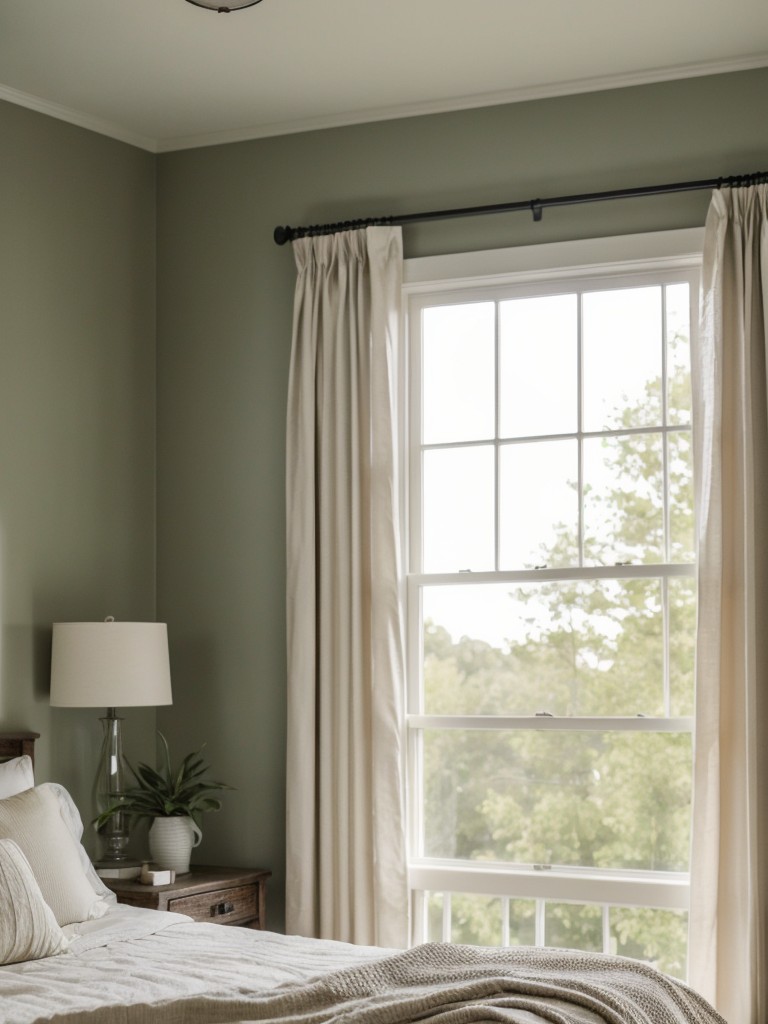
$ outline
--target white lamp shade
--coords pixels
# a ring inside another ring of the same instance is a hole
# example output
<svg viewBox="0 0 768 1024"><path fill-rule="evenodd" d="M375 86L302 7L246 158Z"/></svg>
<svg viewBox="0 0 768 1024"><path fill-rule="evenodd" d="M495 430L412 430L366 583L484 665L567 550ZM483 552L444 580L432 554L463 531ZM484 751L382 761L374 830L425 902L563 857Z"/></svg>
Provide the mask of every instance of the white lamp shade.
<svg viewBox="0 0 768 1024"><path fill-rule="evenodd" d="M100 622L53 623L53 634L50 705L61 707L118 707L167 705L172 703L167 628L166 623L107 621Z"/></svg>

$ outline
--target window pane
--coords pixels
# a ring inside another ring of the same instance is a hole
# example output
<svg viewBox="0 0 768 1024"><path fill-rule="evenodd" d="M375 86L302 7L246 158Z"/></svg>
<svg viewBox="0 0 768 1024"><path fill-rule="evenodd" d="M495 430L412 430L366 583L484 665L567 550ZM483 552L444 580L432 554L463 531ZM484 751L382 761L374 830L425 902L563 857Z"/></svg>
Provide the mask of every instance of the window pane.
<svg viewBox="0 0 768 1024"><path fill-rule="evenodd" d="M578 453L576 440L504 445L500 453L500 569L530 568L540 565L557 567L578 565Z"/></svg>
<svg viewBox="0 0 768 1024"><path fill-rule="evenodd" d="M428 450L423 455L423 472L424 572L452 572L469 569L475 571L494 569L495 516L494 511L494 451L492 445L461 448Z"/></svg>
<svg viewBox="0 0 768 1024"><path fill-rule="evenodd" d="M668 389L667 393L668 411L668 422L675 425L691 423L690 350L690 326L689 287L687 283L666 286L667 318L667 357Z"/></svg>
<svg viewBox="0 0 768 1024"><path fill-rule="evenodd" d="M687 963L688 914L684 911L623 907L612 907L609 912L612 953L622 956L650 962L660 971L682 980L686 979Z"/></svg>
<svg viewBox="0 0 768 1024"><path fill-rule="evenodd" d="M518 899L509 901L509 946L535 946L535 918L536 906L535 901Z"/></svg>
<svg viewBox="0 0 768 1024"><path fill-rule="evenodd" d="M495 437L495 304L490 302L431 307L423 311L423 441L427 444L488 439Z"/></svg>
<svg viewBox="0 0 768 1024"><path fill-rule="evenodd" d="M532 715L543 710L555 716L664 715L663 633L660 579L511 585L507 584L425 587L422 592L424 627L424 705L426 714ZM684 641L681 635L678 676L682 675ZM678 626L681 633L692 626L681 615Z"/></svg>
<svg viewBox="0 0 768 1024"><path fill-rule="evenodd" d="M443 941L443 916L444 894L431 892L427 894L427 927L426 942L438 942Z"/></svg>
<svg viewBox="0 0 768 1024"><path fill-rule="evenodd" d="M696 608L696 581L692 578L673 578L668 581L670 634L670 714L674 716L689 716L694 714L694 663Z"/></svg>
<svg viewBox="0 0 768 1024"><path fill-rule="evenodd" d="M689 431L669 432L668 439L669 503L670 513L670 560L674 562L693 562L695 558L693 472L691 435Z"/></svg>
<svg viewBox="0 0 768 1024"><path fill-rule="evenodd" d="M518 437L575 432L577 426L577 297L572 294L519 299L502 302L500 306L500 433L502 437Z"/></svg>
<svg viewBox="0 0 768 1024"><path fill-rule="evenodd" d="M662 343L661 287L652 287L588 293L583 296L584 427L588 431L627 427L660 425L662 417L661 395Z"/></svg>
<svg viewBox="0 0 768 1024"><path fill-rule="evenodd" d="M502 905L501 898L466 894L451 894L451 930L450 941L463 944L497 946L502 943Z"/></svg>
<svg viewBox="0 0 768 1024"><path fill-rule="evenodd" d="M670 871L686 871L688 866L691 783L691 735L685 734L634 732L506 731L429 729L424 731L424 855L477 861Z"/></svg>
<svg viewBox="0 0 768 1024"><path fill-rule="evenodd" d="M545 944L550 947L576 949L588 952L603 952L602 925L602 910L600 906L585 904L547 902L545 906Z"/></svg>
<svg viewBox="0 0 768 1024"><path fill-rule="evenodd" d="M584 561L586 565L605 565L658 562L664 560L662 438L659 433L624 435L586 439L584 443Z"/></svg>

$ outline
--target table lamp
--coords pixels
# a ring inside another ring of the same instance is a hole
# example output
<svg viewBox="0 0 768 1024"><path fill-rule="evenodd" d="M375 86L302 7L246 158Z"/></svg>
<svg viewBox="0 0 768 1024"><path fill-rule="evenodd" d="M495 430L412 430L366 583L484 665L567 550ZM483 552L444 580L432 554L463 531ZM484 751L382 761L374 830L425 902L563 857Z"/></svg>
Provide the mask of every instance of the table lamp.
<svg viewBox="0 0 768 1024"><path fill-rule="evenodd" d="M125 764L122 751L121 719L115 711L119 707L168 705L172 703L167 628L165 623L141 622L119 622L110 617L103 622L53 623L50 705L58 707L106 707L106 714L103 718L103 740L96 783L98 812L118 803L125 788ZM107 846L100 865L119 865L128 863L126 848L129 837L126 815L117 811L99 831Z"/></svg>

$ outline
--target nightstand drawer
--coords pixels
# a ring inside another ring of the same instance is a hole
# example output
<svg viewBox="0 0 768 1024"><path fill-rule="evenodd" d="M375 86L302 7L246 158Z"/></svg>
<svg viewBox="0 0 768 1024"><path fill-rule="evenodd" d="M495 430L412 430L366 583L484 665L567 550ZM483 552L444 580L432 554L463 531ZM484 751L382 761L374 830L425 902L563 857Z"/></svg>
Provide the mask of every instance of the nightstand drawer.
<svg viewBox="0 0 768 1024"><path fill-rule="evenodd" d="M198 922L208 922L262 929L266 928L266 884L271 874L269 870L222 867L193 866L188 874L181 875L171 884L159 886L144 885L136 880L103 879L116 894L119 902L146 908L184 913Z"/></svg>
<svg viewBox="0 0 768 1024"><path fill-rule="evenodd" d="M169 899L167 910L188 915L196 921L202 921L225 924L236 923L240 921L251 921L258 918L259 912L256 885L245 886L222 889Z"/></svg>

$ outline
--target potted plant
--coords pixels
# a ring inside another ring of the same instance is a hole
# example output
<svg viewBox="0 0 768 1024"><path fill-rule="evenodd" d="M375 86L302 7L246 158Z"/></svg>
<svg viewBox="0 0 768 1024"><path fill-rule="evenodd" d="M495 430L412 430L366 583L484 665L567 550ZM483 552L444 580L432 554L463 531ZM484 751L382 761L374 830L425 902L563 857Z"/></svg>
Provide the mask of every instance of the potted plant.
<svg viewBox="0 0 768 1024"><path fill-rule="evenodd" d="M120 799L102 812L93 822L98 830L115 814L122 813L138 820L144 818L152 820L148 838L152 860L160 869L173 869L179 875L188 871L191 851L201 840L200 818L204 812L221 810L221 801L211 793L233 787L205 777L210 768L202 757L202 749L187 755L177 767L172 766L168 742L162 733L158 732L163 748L163 762L159 771L142 762L135 768L127 761L128 768L135 781L135 786L125 789Z"/></svg>

